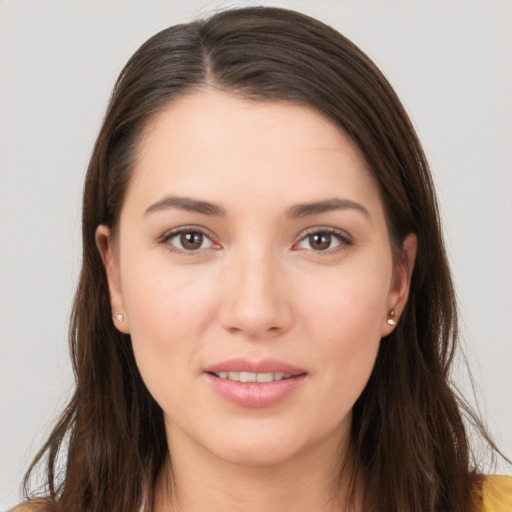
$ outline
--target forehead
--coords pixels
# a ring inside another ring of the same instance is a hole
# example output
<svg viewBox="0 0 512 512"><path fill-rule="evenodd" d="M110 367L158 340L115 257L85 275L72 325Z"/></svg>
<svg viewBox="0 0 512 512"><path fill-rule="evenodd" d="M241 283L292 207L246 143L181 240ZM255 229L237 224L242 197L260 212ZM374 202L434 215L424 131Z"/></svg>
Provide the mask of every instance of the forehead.
<svg viewBox="0 0 512 512"><path fill-rule="evenodd" d="M287 102L274 102L244 99L231 94L208 89L175 99L147 125L142 137L128 194L143 196L146 202L158 199L158 194L174 193L196 197L214 195L218 201L240 198L243 192L245 201L249 198L272 198L284 206L287 201L301 202L322 199L330 195L351 196L380 204L378 189L359 150L346 133L323 114L308 106Z"/></svg>

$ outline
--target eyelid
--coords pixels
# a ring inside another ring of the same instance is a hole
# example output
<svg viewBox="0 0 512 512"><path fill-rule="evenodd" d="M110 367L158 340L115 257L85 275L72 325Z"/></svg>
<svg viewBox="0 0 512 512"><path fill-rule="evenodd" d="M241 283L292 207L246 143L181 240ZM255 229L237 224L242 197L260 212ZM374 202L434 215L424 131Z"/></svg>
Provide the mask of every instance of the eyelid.
<svg viewBox="0 0 512 512"><path fill-rule="evenodd" d="M200 254L207 250L212 249L218 250L221 246L215 239L214 235L212 235L210 231L203 227L195 225L183 225L166 231L163 235L158 238L158 243L167 244L167 249L172 252L191 256ZM198 250L186 250L167 243L168 241L177 236L184 233L192 233L190 232L200 233L212 243L211 247L196 249Z"/></svg>
<svg viewBox="0 0 512 512"><path fill-rule="evenodd" d="M293 248L297 248L297 250L305 250L320 255L329 255L343 250L355 244L353 238L350 234L343 230L329 226L315 226L302 231L297 240L293 245ZM326 233L335 237L341 242L333 248L322 251L316 251L312 249L306 249L298 248L298 245L308 237L314 234L320 234L322 233Z"/></svg>
<svg viewBox="0 0 512 512"><path fill-rule="evenodd" d="M348 247L355 244L351 235L343 230L329 226L313 226L301 232L296 241L293 245L291 249L308 251L321 255L329 255L344 250ZM165 244L171 239L181 234L189 232L196 232L201 234L211 242L213 246L195 250L186 250L167 243L167 249L172 252L192 256L200 254L207 250L213 249L217 250L223 247L216 241L215 236L207 229L203 227L195 225L185 225L173 228L167 231L157 239L159 243ZM305 240L308 236L321 233L326 233L333 236L340 241L334 248L321 251L316 251L312 249L306 249L298 248L298 245Z"/></svg>

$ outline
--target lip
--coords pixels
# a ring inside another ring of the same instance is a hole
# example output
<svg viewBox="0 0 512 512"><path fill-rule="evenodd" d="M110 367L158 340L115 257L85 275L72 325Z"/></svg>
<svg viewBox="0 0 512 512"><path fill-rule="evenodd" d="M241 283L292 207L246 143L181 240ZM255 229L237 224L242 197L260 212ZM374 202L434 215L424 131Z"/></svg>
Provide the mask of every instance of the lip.
<svg viewBox="0 0 512 512"><path fill-rule="evenodd" d="M243 359L233 359L206 367L204 373L214 391L223 398L241 407L260 408L275 406L299 388L304 383L307 373L306 371L279 360L269 359L254 361ZM266 383L251 383L232 381L228 379L222 379L213 374L221 372L285 373L291 376L288 378Z"/></svg>
<svg viewBox="0 0 512 512"><path fill-rule="evenodd" d="M306 371L279 360L267 358L257 361L240 358L236 358L206 367L204 371L208 373L231 372L241 372L266 373L273 373L280 372L294 376L297 376L306 373Z"/></svg>

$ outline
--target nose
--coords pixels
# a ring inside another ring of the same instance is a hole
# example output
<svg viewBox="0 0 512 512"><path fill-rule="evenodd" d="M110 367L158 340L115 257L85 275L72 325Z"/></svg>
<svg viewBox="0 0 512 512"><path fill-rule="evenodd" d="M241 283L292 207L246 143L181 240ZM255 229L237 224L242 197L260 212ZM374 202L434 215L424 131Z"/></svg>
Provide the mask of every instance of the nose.
<svg viewBox="0 0 512 512"><path fill-rule="evenodd" d="M223 298L219 312L219 319L222 326L232 333L240 333L251 339L262 339L275 337L289 329L292 322L291 295L286 282L285 274L276 258L262 254L253 254L236 256L229 266L223 287L222 294Z"/></svg>

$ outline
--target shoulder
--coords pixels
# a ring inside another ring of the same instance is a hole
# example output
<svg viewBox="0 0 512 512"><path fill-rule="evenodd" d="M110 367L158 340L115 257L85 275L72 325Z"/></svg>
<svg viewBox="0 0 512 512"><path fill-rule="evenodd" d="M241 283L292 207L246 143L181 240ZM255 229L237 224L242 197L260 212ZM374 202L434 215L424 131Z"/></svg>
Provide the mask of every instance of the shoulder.
<svg viewBox="0 0 512 512"><path fill-rule="evenodd" d="M7 512L43 512L44 510L44 503L40 501L31 501L19 505Z"/></svg>
<svg viewBox="0 0 512 512"><path fill-rule="evenodd" d="M491 475L485 477L482 484L482 505L481 512L512 512L512 477L503 475Z"/></svg>

